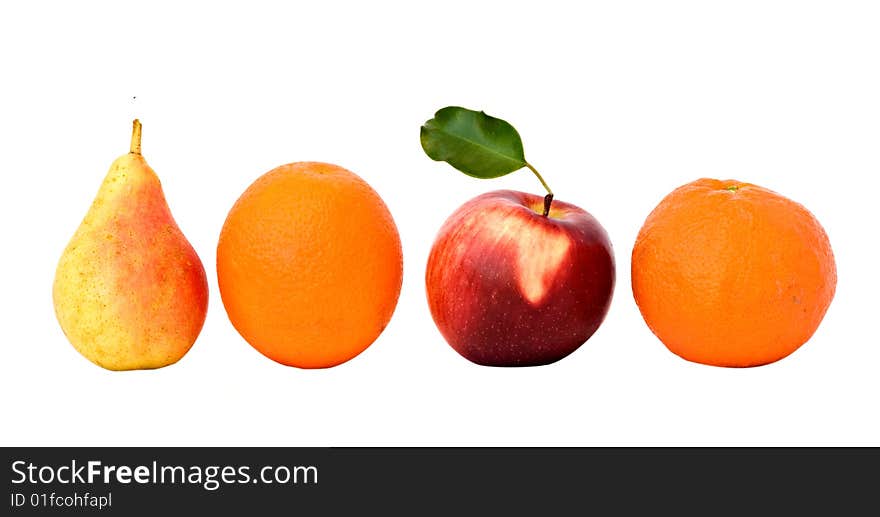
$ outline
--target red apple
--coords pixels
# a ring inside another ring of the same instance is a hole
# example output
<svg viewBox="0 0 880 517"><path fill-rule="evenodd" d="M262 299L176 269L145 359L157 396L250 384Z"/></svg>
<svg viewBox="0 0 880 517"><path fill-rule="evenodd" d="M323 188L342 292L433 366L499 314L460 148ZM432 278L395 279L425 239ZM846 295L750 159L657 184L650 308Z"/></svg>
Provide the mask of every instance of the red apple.
<svg viewBox="0 0 880 517"><path fill-rule="evenodd" d="M448 343L462 356L477 364L493 366L531 366L552 363L572 353L594 334L607 314L615 283L615 268L612 247L606 232L595 218L580 207L554 200L548 215L543 215L544 197L508 190L498 190L481 195L464 204L446 220L434 242L427 264L426 287L429 306L436 325Z"/></svg>

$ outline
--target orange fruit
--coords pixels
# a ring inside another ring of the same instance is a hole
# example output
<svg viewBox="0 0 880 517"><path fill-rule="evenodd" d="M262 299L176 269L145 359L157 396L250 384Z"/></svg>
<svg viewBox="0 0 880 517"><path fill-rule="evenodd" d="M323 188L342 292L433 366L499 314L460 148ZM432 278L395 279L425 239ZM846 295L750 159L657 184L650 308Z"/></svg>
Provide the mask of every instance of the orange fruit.
<svg viewBox="0 0 880 517"><path fill-rule="evenodd" d="M217 273L222 301L231 322L244 339L264 355L282 364L304 368L321 368L334 366L353 358L373 343L387 325L396 306L402 282L402 250L397 228L389 211L379 195L359 176L336 165L313 162L299 162L281 166L263 175L248 187L230 210L221 232L217 249Z"/></svg>
<svg viewBox="0 0 880 517"><path fill-rule="evenodd" d="M832 299L836 288L836 268L828 236L813 215L801 205L765 188L733 180L701 179L673 190L649 215L637 237L632 254L632 287L635 300L644 319L652 331L672 352L690 361L717 366L740 367L758 366L776 361L792 353L811 337L821 322Z"/></svg>

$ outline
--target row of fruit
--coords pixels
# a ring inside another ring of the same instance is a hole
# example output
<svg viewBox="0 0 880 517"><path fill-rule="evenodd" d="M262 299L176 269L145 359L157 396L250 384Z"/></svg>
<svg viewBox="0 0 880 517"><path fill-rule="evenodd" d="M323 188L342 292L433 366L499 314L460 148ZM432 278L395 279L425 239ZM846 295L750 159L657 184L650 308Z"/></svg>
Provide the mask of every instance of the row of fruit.
<svg viewBox="0 0 880 517"><path fill-rule="evenodd" d="M474 363L495 366L535 366L559 361L585 343L602 324L610 305L615 283L615 261L608 234L591 213L556 199L543 177L526 159L518 132L503 120L463 108L447 106L421 127L421 144L427 155L476 178L495 178L527 167L548 192L543 196L505 190L489 192L466 202L448 218L436 236L426 267L425 286L431 314L440 333L457 352ZM836 268L828 238L817 220L801 205L765 188L733 180L701 179L675 189L649 214L632 249L632 293L646 323L669 350L690 361L717 366L744 367L768 364L789 355L812 336L826 313L836 287ZM402 249L395 222L380 196L359 176L332 163L296 162L269 171L249 186L229 211L216 250L217 276L223 305L238 334L265 356L288 366L325 369L348 361L372 344L388 324L396 306L402 283ZM61 256L53 288L54 308L62 330L76 349L93 363L112 370L160 368L177 362L194 344L206 319L208 287L202 262L173 219L158 178L141 155L141 124L135 119L130 151L113 162L89 211Z"/></svg>

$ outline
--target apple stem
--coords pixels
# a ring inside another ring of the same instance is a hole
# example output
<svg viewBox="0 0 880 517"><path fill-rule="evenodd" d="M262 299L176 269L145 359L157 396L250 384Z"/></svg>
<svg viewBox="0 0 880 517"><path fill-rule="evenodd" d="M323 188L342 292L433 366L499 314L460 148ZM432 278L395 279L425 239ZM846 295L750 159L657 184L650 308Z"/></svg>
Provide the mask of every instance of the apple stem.
<svg viewBox="0 0 880 517"><path fill-rule="evenodd" d="M546 217L549 215L550 210L551 206L554 196L551 192L544 197L544 205L543 216Z"/></svg>
<svg viewBox="0 0 880 517"><path fill-rule="evenodd" d="M142 125L138 119L134 119L133 123L133 127L130 148L130 153L140 155L141 153L141 143Z"/></svg>
<svg viewBox="0 0 880 517"><path fill-rule="evenodd" d="M544 207L543 216L547 217L549 214L554 195L552 191L546 182L538 171L529 163L525 162L526 166L536 175L540 182L547 192L547 194L544 199Z"/></svg>

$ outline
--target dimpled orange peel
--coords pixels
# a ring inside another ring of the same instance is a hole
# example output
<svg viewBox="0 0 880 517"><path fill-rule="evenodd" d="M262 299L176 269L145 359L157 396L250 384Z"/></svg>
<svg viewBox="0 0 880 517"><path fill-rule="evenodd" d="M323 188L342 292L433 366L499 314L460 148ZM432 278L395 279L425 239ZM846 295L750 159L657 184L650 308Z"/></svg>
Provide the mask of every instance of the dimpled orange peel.
<svg viewBox="0 0 880 517"><path fill-rule="evenodd" d="M247 188L231 209L221 231L217 249L217 273L222 300L230 321L247 342L264 355L282 364L303 368L327 368L343 363L358 355L374 342L389 322L396 305L402 282L402 251L397 229L389 210L376 192L356 174L333 164L314 162L297 162L278 167L260 177Z"/></svg>
<svg viewBox="0 0 880 517"><path fill-rule="evenodd" d="M764 365L786 357L811 338L825 315L835 292L837 275L834 258L828 237L816 218L803 206L768 189L734 180L701 179L678 188L663 199L647 218L637 237L632 253L632 290L642 316L655 335L674 353L690 361L716 366L745 367Z"/></svg>

